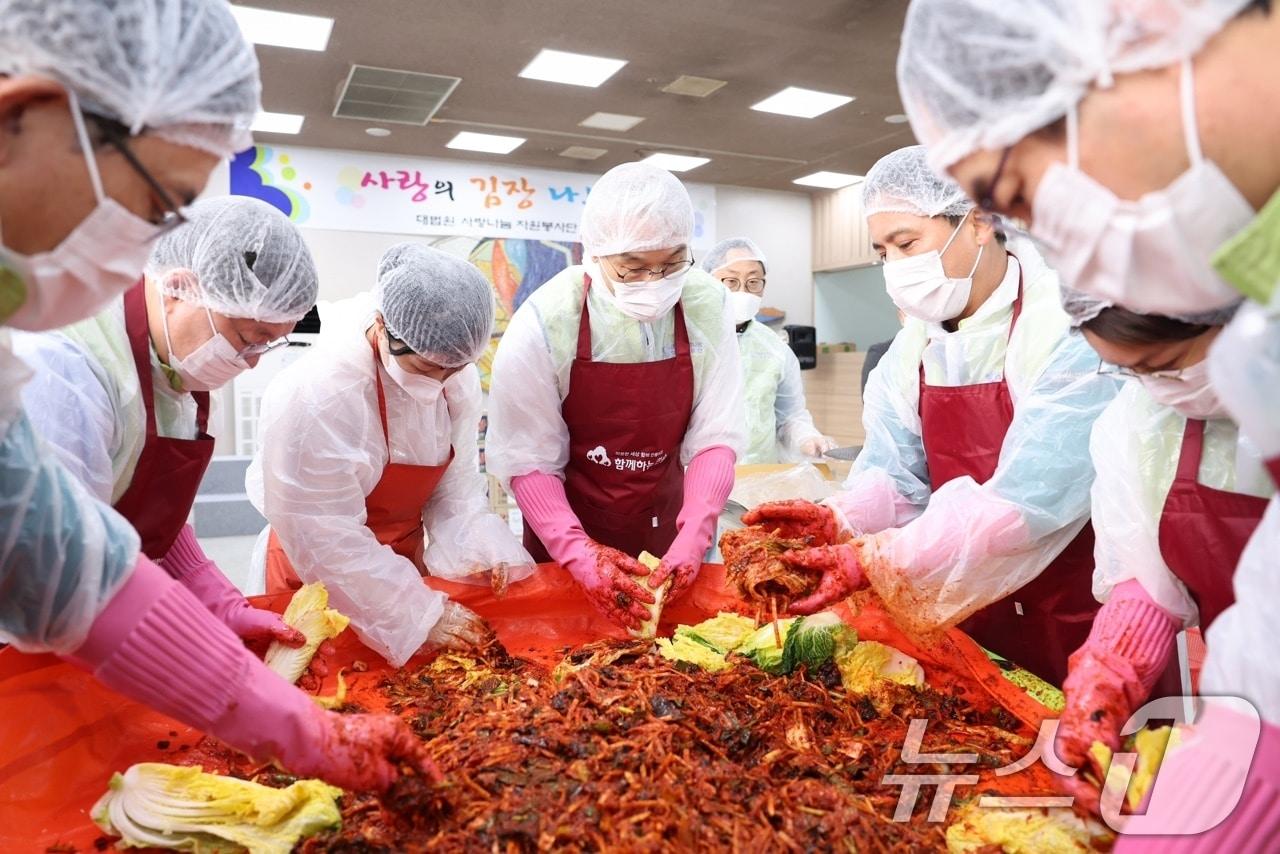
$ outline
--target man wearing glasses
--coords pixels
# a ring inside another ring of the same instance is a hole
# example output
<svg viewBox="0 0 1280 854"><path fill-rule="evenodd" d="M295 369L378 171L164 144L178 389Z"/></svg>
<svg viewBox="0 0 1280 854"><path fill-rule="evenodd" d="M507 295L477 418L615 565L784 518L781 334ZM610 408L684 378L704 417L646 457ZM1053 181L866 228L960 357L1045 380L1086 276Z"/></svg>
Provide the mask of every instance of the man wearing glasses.
<svg viewBox="0 0 1280 854"><path fill-rule="evenodd" d="M694 580L733 482L733 467L745 443L742 385L737 344L724 287L693 265L694 212L686 189L672 174L645 164L629 163L610 170L591 188L580 228L585 264L569 268L536 291L515 314L494 359L487 455L489 467L511 490L524 516L526 543L535 559L559 561L600 611L622 626L637 630L670 582L668 596L678 595ZM663 558L652 574L635 559L643 550Z"/></svg>
<svg viewBox="0 0 1280 854"><path fill-rule="evenodd" d="M319 282L310 253L289 218L264 202L242 196L206 200L167 220L188 226L169 230L154 245L143 280L97 315L56 332L15 335L15 350L36 372L22 395L32 423L62 462L100 500L114 506L140 534L143 552L187 587L230 628L243 638L301 642L301 637L274 613L253 608L202 551L187 520L213 451L214 438L207 433L209 393L256 365L264 354L287 343L286 335L315 302Z"/></svg>
<svg viewBox="0 0 1280 854"><path fill-rule="evenodd" d="M742 464L769 464L781 461L817 457L834 446L835 442L818 431L807 408L798 359L777 334L755 319L761 307L766 284L765 255L754 242L743 236L720 241L702 263L702 267L729 290L729 305L738 340L743 373L748 443Z"/></svg>

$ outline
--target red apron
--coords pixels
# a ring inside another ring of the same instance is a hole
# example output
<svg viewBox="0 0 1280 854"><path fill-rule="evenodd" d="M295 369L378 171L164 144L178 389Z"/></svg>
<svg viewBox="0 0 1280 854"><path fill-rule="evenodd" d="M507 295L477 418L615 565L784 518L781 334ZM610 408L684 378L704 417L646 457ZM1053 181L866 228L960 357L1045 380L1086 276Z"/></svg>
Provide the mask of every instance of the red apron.
<svg viewBox="0 0 1280 854"><path fill-rule="evenodd" d="M1187 586L1199 609L1199 627L1202 634L1220 613L1234 602L1233 575L1246 544L1262 518L1269 499L1210 488L1199 483L1198 476L1203 447L1205 421L1187 418L1176 475L1165 501L1159 527L1159 541L1162 558L1173 574Z"/></svg>
<svg viewBox="0 0 1280 854"><path fill-rule="evenodd" d="M1092 594L1094 532L1089 525L1039 575L1013 593L968 617L959 627L980 644L1059 686L1067 674L1067 659L1086 639L1099 604ZM1005 380L954 387L926 385L922 361L920 369L920 411L923 443L933 490L955 478L967 475L982 485L997 469L1003 442L1014 415L1012 400ZM1009 329L1010 340L1022 309L1023 285L1021 279Z"/></svg>
<svg viewBox="0 0 1280 854"><path fill-rule="evenodd" d="M592 281L586 276L576 356L570 371L570 389L561 407L569 435L569 461L565 469L565 486L569 503L590 538L634 557L646 550L656 555L664 555L676 535L676 519L683 501L683 470L678 457L692 412L694 379L688 334L680 302L675 306L675 356L666 360L637 363L610 363L592 361L590 320L587 299ZM524 529L524 543L536 562L551 560L529 525Z"/></svg>
<svg viewBox="0 0 1280 854"><path fill-rule="evenodd" d="M454 458L453 449L445 463L438 465L418 465L390 462L391 457L385 397L376 347L374 353L375 375L380 421L387 446L388 460L380 479L366 498L366 524L380 544L389 546L398 554L414 562L422 570L425 541L422 518L422 511ZM274 530L269 535L266 559L266 594L299 589L301 582Z"/></svg>
<svg viewBox="0 0 1280 854"><path fill-rule="evenodd" d="M187 521L201 481L213 454L215 439L206 433L210 398L207 392L191 392L197 406L197 438L179 439L159 436L156 424L150 334L147 313L145 283L141 281L125 293L123 300L126 331L139 381L143 401L146 438L129 485L113 506L140 534L143 554L155 561L166 555Z"/></svg>

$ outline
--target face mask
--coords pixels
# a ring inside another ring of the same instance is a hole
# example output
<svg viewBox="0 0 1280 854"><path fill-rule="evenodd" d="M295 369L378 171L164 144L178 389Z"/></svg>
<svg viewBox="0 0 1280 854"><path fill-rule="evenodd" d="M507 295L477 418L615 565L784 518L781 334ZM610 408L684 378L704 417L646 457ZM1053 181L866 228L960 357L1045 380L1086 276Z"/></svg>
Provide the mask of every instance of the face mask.
<svg viewBox="0 0 1280 854"><path fill-rule="evenodd" d="M251 366L240 358L236 349L214 326L212 316L207 307L205 311L213 336L184 358L178 358L171 343L168 320L168 313L164 310L163 295L160 295L162 324L169 353L168 365L178 377L184 391L212 391L225 385Z"/></svg>
<svg viewBox="0 0 1280 854"><path fill-rule="evenodd" d="M674 276L658 280L633 283L623 283L606 279L603 275L601 266L597 260L585 264L591 279L612 286L612 292L606 287L604 292L609 294L610 301L624 314L633 319L643 322L652 322L664 316L680 298L687 270Z"/></svg>
<svg viewBox="0 0 1280 854"><path fill-rule="evenodd" d="M426 405L435 405L445 388L445 382L425 375L409 373L401 366L396 358L384 350L383 363L391 379L404 391L417 402Z"/></svg>
<svg viewBox="0 0 1280 854"><path fill-rule="evenodd" d="M1034 232L1042 242L1049 261L1071 287L1138 312L1174 315L1194 314L1223 307L1239 299L1239 294L1215 273L1210 263L1218 247L1248 224L1255 214L1249 204L1214 163L1205 159L1201 150L1194 108L1193 74L1189 60L1183 64L1181 83L1182 121L1191 167L1168 186L1134 201L1123 201L1079 169L1077 114L1075 107L1067 115L1068 163L1054 163L1044 175L1033 202Z"/></svg>
<svg viewBox="0 0 1280 854"><path fill-rule="evenodd" d="M963 218L941 249L888 262L883 265L883 272L888 292L894 303L906 314L924 321L939 323L957 317L967 305L972 289L972 279L985 247L979 247L978 255L968 276L961 278L947 277L942 261L942 256L952 243L965 223Z"/></svg>
<svg viewBox="0 0 1280 854"><path fill-rule="evenodd" d="M735 324L743 324L755 318L762 305L762 295L751 294L745 291L730 291L728 297L728 306Z"/></svg>
<svg viewBox="0 0 1280 854"><path fill-rule="evenodd" d="M6 292L0 297L0 321L19 329L37 331L58 328L92 315L137 282L146 263L157 228L105 195L92 147L74 93L67 94L77 135L98 205L53 250L26 256L6 248L0 249L0 288ZM10 306L7 321L5 306Z"/></svg>
<svg viewBox="0 0 1280 854"><path fill-rule="evenodd" d="M1188 418L1204 420L1225 417L1226 413L1220 402L1209 380L1207 358L1184 370L1176 378L1139 375L1139 380L1154 400L1173 409Z"/></svg>

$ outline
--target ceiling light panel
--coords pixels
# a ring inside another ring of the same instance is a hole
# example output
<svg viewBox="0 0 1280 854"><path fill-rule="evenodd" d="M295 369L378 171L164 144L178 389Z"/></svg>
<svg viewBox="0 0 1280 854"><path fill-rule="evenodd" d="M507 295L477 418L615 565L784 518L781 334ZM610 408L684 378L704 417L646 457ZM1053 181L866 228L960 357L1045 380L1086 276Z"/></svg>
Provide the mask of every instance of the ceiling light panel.
<svg viewBox="0 0 1280 854"><path fill-rule="evenodd" d="M666 153L656 153L647 157L642 161L672 172L682 172L697 168L710 162L710 158L696 156Z"/></svg>
<svg viewBox="0 0 1280 854"><path fill-rule="evenodd" d="M596 112L579 123L579 126L618 132L627 132L644 120L642 117L604 112Z"/></svg>
<svg viewBox="0 0 1280 854"><path fill-rule="evenodd" d="M294 134L299 133L303 125L305 116L298 114L294 114L260 111L255 118L251 126L251 131L261 133Z"/></svg>
<svg viewBox="0 0 1280 854"><path fill-rule="evenodd" d="M513 151L525 142L525 138L463 131L457 134L446 146L451 149L473 151L496 154L507 154Z"/></svg>
<svg viewBox="0 0 1280 854"><path fill-rule="evenodd" d="M853 101L854 97L795 87L787 87L774 95L753 105L751 109L760 111L805 118L814 118Z"/></svg>
<svg viewBox="0 0 1280 854"><path fill-rule="evenodd" d="M334 22L333 18L276 11L247 6L231 5L230 9L245 39L256 44L316 51L324 51L327 47Z"/></svg>
<svg viewBox="0 0 1280 854"><path fill-rule="evenodd" d="M839 189L863 181L863 176L851 174L826 171L820 171L794 180L793 184L828 189Z"/></svg>
<svg viewBox="0 0 1280 854"><path fill-rule="evenodd" d="M523 78L587 87L598 87L628 63L624 60L594 56L547 49L543 49L518 75Z"/></svg>

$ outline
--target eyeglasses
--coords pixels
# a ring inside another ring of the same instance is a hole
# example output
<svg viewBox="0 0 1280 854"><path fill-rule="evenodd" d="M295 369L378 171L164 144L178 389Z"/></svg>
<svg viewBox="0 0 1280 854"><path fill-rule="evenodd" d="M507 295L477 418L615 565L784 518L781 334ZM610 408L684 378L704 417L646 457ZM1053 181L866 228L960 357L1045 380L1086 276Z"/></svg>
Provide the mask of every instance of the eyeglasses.
<svg viewBox="0 0 1280 854"><path fill-rule="evenodd" d="M744 281L734 277L728 277L720 280L727 288L733 291L744 290L749 293L758 295L763 293L766 285L766 279L762 278L749 278Z"/></svg>
<svg viewBox="0 0 1280 854"><path fill-rule="evenodd" d="M977 195L977 205L979 209L988 214L995 213L995 191L1002 177L1008 161L1012 146L1004 148L994 174L985 187L979 187Z"/></svg>
<svg viewBox="0 0 1280 854"><path fill-rule="evenodd" d="M1143 377L1162 379L1182 380L1183 369L1152 371L1137 371L1129 367L1112 364L1101 360L1096 373L1106 376L1113 376L1128 379Z"/></svg>
<svg viewBox="0 0 1280 854"><path fill-rule="evenodd" d="M287 334L273 341L261 344L250 344L238 351L237 358L245 358L264 355L275 350L290 346L291 342Z"/></svg>
<svg viewBox="0 0 1280 854"><path fill-rule="evenodd" d="M122 156L132 169L146 184L166 211L160 221L155 223L158 230L149 238L153 241L187 223L188 219L182 211L182 207L169 194L161 184L142 164L130 148L127 141L130 135L127 127L117 121L85 111L83 115L97 127L106 143L110 145Z"/></svg>
<svg viewBox="0 0 1280 854"><path fill-rule="evenodd" d="M610 266L619 281L625 283L630 283L642 281L652 281L672 277L684 272L691 268L696 261L691 257L685 260L665 264L658 268L648 268L644 267L636 268L616 265L610 260Z"/></svg>

